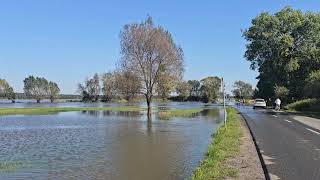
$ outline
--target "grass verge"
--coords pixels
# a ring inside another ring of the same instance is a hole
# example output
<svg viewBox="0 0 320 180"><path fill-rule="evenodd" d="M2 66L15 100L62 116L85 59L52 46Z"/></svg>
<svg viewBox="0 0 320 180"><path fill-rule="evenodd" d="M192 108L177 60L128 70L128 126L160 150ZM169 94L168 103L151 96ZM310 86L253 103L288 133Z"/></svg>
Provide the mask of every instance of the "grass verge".
<svg viewBox="0 0 320 180"><path fill-rule="evenodd" d="M225 164L227 159L237 155L240 150L240 140L242 133L240 125L239 116L236 110L232 108L228 108L227 111L228 117L226 126L224 125L219 128L213 138L213 140L208 149L206 157L202 162L198 168L194 172L192 178L194 180L222 179L226 177L233 177L237 175L238 171L237 169L228 167Z"/></svg>
<svg viewBox="0 0 320 180"><path fill-rule="evenodd" d="M133 111L143 111L147 108L143 108L134 106L123 106L121 107L59 107L39 108L0 108L0 115L4 116L5 115L38 115L53 114L61 112L80 111L120 111L124 112Z"/></svg>

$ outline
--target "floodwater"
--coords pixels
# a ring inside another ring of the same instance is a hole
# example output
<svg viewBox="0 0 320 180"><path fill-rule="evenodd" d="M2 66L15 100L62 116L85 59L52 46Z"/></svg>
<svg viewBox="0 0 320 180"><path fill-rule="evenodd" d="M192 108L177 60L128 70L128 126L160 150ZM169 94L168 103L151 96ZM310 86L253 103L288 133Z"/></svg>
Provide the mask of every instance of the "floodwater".
<svg viewBox="0 0 320 180"><path fill-rule="evenodd" d="M222 120L222 112L219 107L212 105L202 112L186 118L176 117L169 120L161 120L154 114L150 122L144 112L120 112L98 111L67 112L50 115L28 116L0 116L0 163L14 166L11 170L0 170L0 179L40 179L57 179L61 180L68 179L105 179L138 180L189 179L193 171L204 157L213 134ZM192 108L205 106L200 103L166 103L164 104L155 104L155 106L166 108Z"/></svg>

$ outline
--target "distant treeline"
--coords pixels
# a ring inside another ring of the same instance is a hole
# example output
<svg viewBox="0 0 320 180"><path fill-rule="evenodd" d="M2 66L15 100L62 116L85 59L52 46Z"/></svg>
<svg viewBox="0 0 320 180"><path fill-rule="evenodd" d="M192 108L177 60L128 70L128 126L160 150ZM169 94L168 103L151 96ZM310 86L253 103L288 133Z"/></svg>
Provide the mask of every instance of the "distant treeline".
<svg viewBox="0 0 320 180"><path fill-rule="evenodd" d="M71 99L69 100L81 99L81 96L76 94L59 94L56 99ZM24 93L16 93L16 99L29 99L31 98ZM48 97L43 98L45 99L49 99L49 95Z"/></svg>
<svg viewBox="0 0 320 180"><path fill-rule="evenodd" d="M58 84L52 81L49 81L43 77L38 77L30 76L26 78L25 78L23 82L24 84L24 93L18 93L14 92L14 90L5 79L0 79L0 98L2 99L6 99L10 100L14 103L17 99L35 99L39 104L42 99L48 99L52 102L53 102L57 99L77 99L82 98L78 95L62 95L60 94L60 90Z"/></svg>

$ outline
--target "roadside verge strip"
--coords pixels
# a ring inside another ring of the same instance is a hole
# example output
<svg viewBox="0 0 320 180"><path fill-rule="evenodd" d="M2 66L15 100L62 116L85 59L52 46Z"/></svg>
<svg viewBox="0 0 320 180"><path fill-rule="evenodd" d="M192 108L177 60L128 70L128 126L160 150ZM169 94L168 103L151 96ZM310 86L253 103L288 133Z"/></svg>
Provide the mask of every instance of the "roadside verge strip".
<svg viewBox="0 0 320 180"><path fill-rule="evenodd" d="M266 166L266 164L264 160L263 156L259 148L256 140L254 136L251 128L248 122L246 117L239 111L238 111L239 113L245 121L246 124L248 128L254 143L256 150L257 153L259 157L261 164L265 177L266 180L271 180L270 175Z"/></svg>

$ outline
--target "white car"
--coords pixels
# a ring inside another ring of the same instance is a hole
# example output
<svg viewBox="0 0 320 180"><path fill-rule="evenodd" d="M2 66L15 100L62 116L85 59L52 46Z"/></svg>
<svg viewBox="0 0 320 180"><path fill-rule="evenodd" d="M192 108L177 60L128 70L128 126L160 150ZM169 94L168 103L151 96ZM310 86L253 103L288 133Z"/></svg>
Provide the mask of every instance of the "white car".
<svg viewBox="0 0 320 180"><path fill-rule="evenodd" d="M264 99L255 99L253 105L253 109L260 107L261 108L266 108L266 103Z"/></svg>

